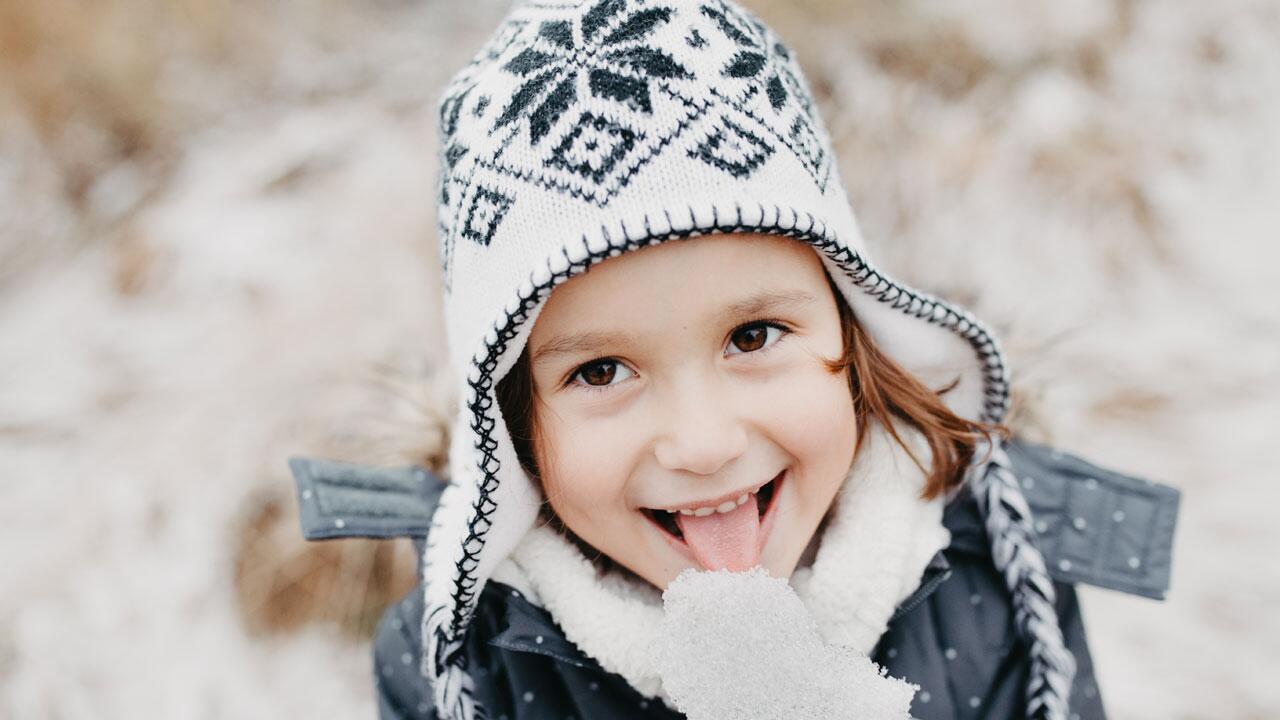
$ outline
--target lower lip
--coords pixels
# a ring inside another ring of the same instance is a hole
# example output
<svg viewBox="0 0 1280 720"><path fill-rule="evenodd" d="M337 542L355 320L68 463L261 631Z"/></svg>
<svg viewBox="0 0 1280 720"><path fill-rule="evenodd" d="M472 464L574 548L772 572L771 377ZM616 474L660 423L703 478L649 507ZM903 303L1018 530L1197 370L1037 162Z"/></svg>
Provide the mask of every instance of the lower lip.
<svg viewBox="0 0 1280 720"><path fill-rule="evenodd" d="M787 477L787 471L785 470L773 479L774 491L764 514L761 519L761 529L758 542L757 555L762 554L774 524L783 484ZM689 549L687 544L681 540L676 538L652 520L646 517L668 544L680 554L686 558L693 566L698 567L698 562ZM756 502L756 497L752 496L749 501Z"/></svg>

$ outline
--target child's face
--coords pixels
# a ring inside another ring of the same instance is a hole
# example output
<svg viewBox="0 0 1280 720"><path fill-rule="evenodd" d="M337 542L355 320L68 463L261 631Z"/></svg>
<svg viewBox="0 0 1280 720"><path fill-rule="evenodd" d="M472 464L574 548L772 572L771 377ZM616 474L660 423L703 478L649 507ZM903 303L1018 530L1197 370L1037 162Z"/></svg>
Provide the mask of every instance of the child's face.
<svg viewBox="0 0 1280 720"><path fill-rule="evenodd" d="M549 503L568 528L595 548L663 590L686 567L746 569L760 563L775 577L789 578L850 468L856 441L855 413L846 374L828 370L821 360L839 358L843 345L837 306L816 251L794 239L759 234L719 234L658 244L603 261L552 291L528 339L539 437L535 453ZM703 515L667 515L664 510L714 507L721 511Z"/></svg>

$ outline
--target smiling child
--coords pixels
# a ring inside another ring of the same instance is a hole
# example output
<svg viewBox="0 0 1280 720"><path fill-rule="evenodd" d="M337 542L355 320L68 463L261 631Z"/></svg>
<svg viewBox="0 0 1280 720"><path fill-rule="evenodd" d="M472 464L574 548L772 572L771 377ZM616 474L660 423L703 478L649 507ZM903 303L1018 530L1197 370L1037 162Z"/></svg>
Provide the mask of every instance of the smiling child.
<svg viewBox="0 0 1280 720"><path fill-rule="evenodd" d="M428 506L403 532L423 538L422 586L384 616L376 649L380 708L385 718L679 718L652 654L664 591L683 570L764 570L791 583L826 642L870 656L893 676L918 685L910 712L920 718L1100 718L1103 712L1072 583L1087 582L1160 598L1167 586L1176 493L1010 437L1001 425L1008 406L1008 373L995 337L968 312L899 283L870 262L826 132L792 51L753 15L727 0L529 0L516 4L479 53L450 83L440 104L439 230L449 348L461 382L446 485L421 490ZM406 505L371 502L338 517L340 494L324 495L327 482L403 488L390 474L298 461L305 522L332 523L322 534L388 535Z"/></svg>

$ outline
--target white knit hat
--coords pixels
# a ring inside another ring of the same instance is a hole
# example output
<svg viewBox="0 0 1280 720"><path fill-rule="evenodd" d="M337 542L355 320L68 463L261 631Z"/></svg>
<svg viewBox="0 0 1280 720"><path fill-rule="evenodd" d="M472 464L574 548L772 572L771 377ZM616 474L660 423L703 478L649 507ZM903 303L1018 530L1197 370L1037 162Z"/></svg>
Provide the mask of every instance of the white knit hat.
<svg viewBox="0 0 1280 720"><path fill-rule="evenodd" d="M424 672L433 682L438 710L445 718L479 716L461 648L477 599L491 573L535 522L542 499L537 485L521 468L496 398L495 387L520 356L536 318L553 288L598 261L668 239L738 231L786 235L813 246L841 293L883 351L934 388L960 379L945 398L955 412L970 419L999 422L1007 410L1006 368L994 337L966 311L904 286L872 266L840 178L826 130L792 52L754 15L725 0L528 0L515 6L473 60L452 79L440 102L439 241L446 293L445 310L451 357L461 379L459 414L450 452L451 482L434 517L425 558ZM1023 508L1015 485L999 494L997 504Z"/></svg>

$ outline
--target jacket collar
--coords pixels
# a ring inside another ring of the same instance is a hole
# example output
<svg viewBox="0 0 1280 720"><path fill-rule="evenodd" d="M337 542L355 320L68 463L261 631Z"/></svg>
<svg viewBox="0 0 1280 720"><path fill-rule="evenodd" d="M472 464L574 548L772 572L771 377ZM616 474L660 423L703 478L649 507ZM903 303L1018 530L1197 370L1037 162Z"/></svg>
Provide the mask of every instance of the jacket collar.
<svg viewBox="0 0 1280 720"><path fill-rule="evenodd" d="M503 630L488 641L489 645L511 651L540 655L584 669L605 672L596 660L587 655L567 639L548 611L530 602L522 592L501 582L492 581L484 592L485 601L501 605L504 618ZM890 619L891 623L922 602L952 575L951 565L946 558L944 550L935 554L923 574L920 586L900 604Z"/></svg>
<svg viewBox="0 0 1280 720"><path fill-rule="evenodd" d="M568 639L549 611L544 608L545 598L527 596L532 590L526 579L513 573L505 577L499 571L493 578L503 587L499 598L507 605L505 629L491 640L490 644L510 650L544 655L582 667L599 667L598 663ZM934 523L942 535L941 543L933 545L932 554L920 573L905 581L912 583L910 591L904 588L898 602L884 610L884 625L892 621L923 600L951 575L950 564L944 553L957 549L967 552L982 552L984 535L980 519L976 517L977 507L963 490L944 507L937 507ZM858 531L865 533L869 518L851 515L845 525L858 526ZM863 651L870 651L882 630L861 641ZM813 582L811 569L793 578L793 583ZM856 540L850 538L842 542L854 547L866 547L866 539ZM883 469L868 476L898 479L896 473L888 473ZM839 597L832 596L825 605L846 605ZM872 507L881 507L887 499L868 500ZM850 641L842 636L828 639L846 644ZM943 528L951 532L952 540L949 546ZM833 590L850 584L830 585ZM915 532L925 532L919 526Z"/></svg>
<svg viewBox="0 0 1280 720"><path fill-rule="evenodd" d="M923 572L939 549L947 546L948 534L942 523L945 500L921 500L926 475L878 422L871 426L834 502L813 563L795 570L789 584L811 615L823 640L867 654L875 647L896 607L919 586ZM511 556L494 570L491 578L522 590L530 601L549 610L565 637L609 671L620 675L643 696L667 700L656 655L657 630L663 616L662 593L646 582L613 574L601 575L578 549L549 527L531 529ZM924 437L908 427L896 428L918 457L929 452Z"/></svg>

